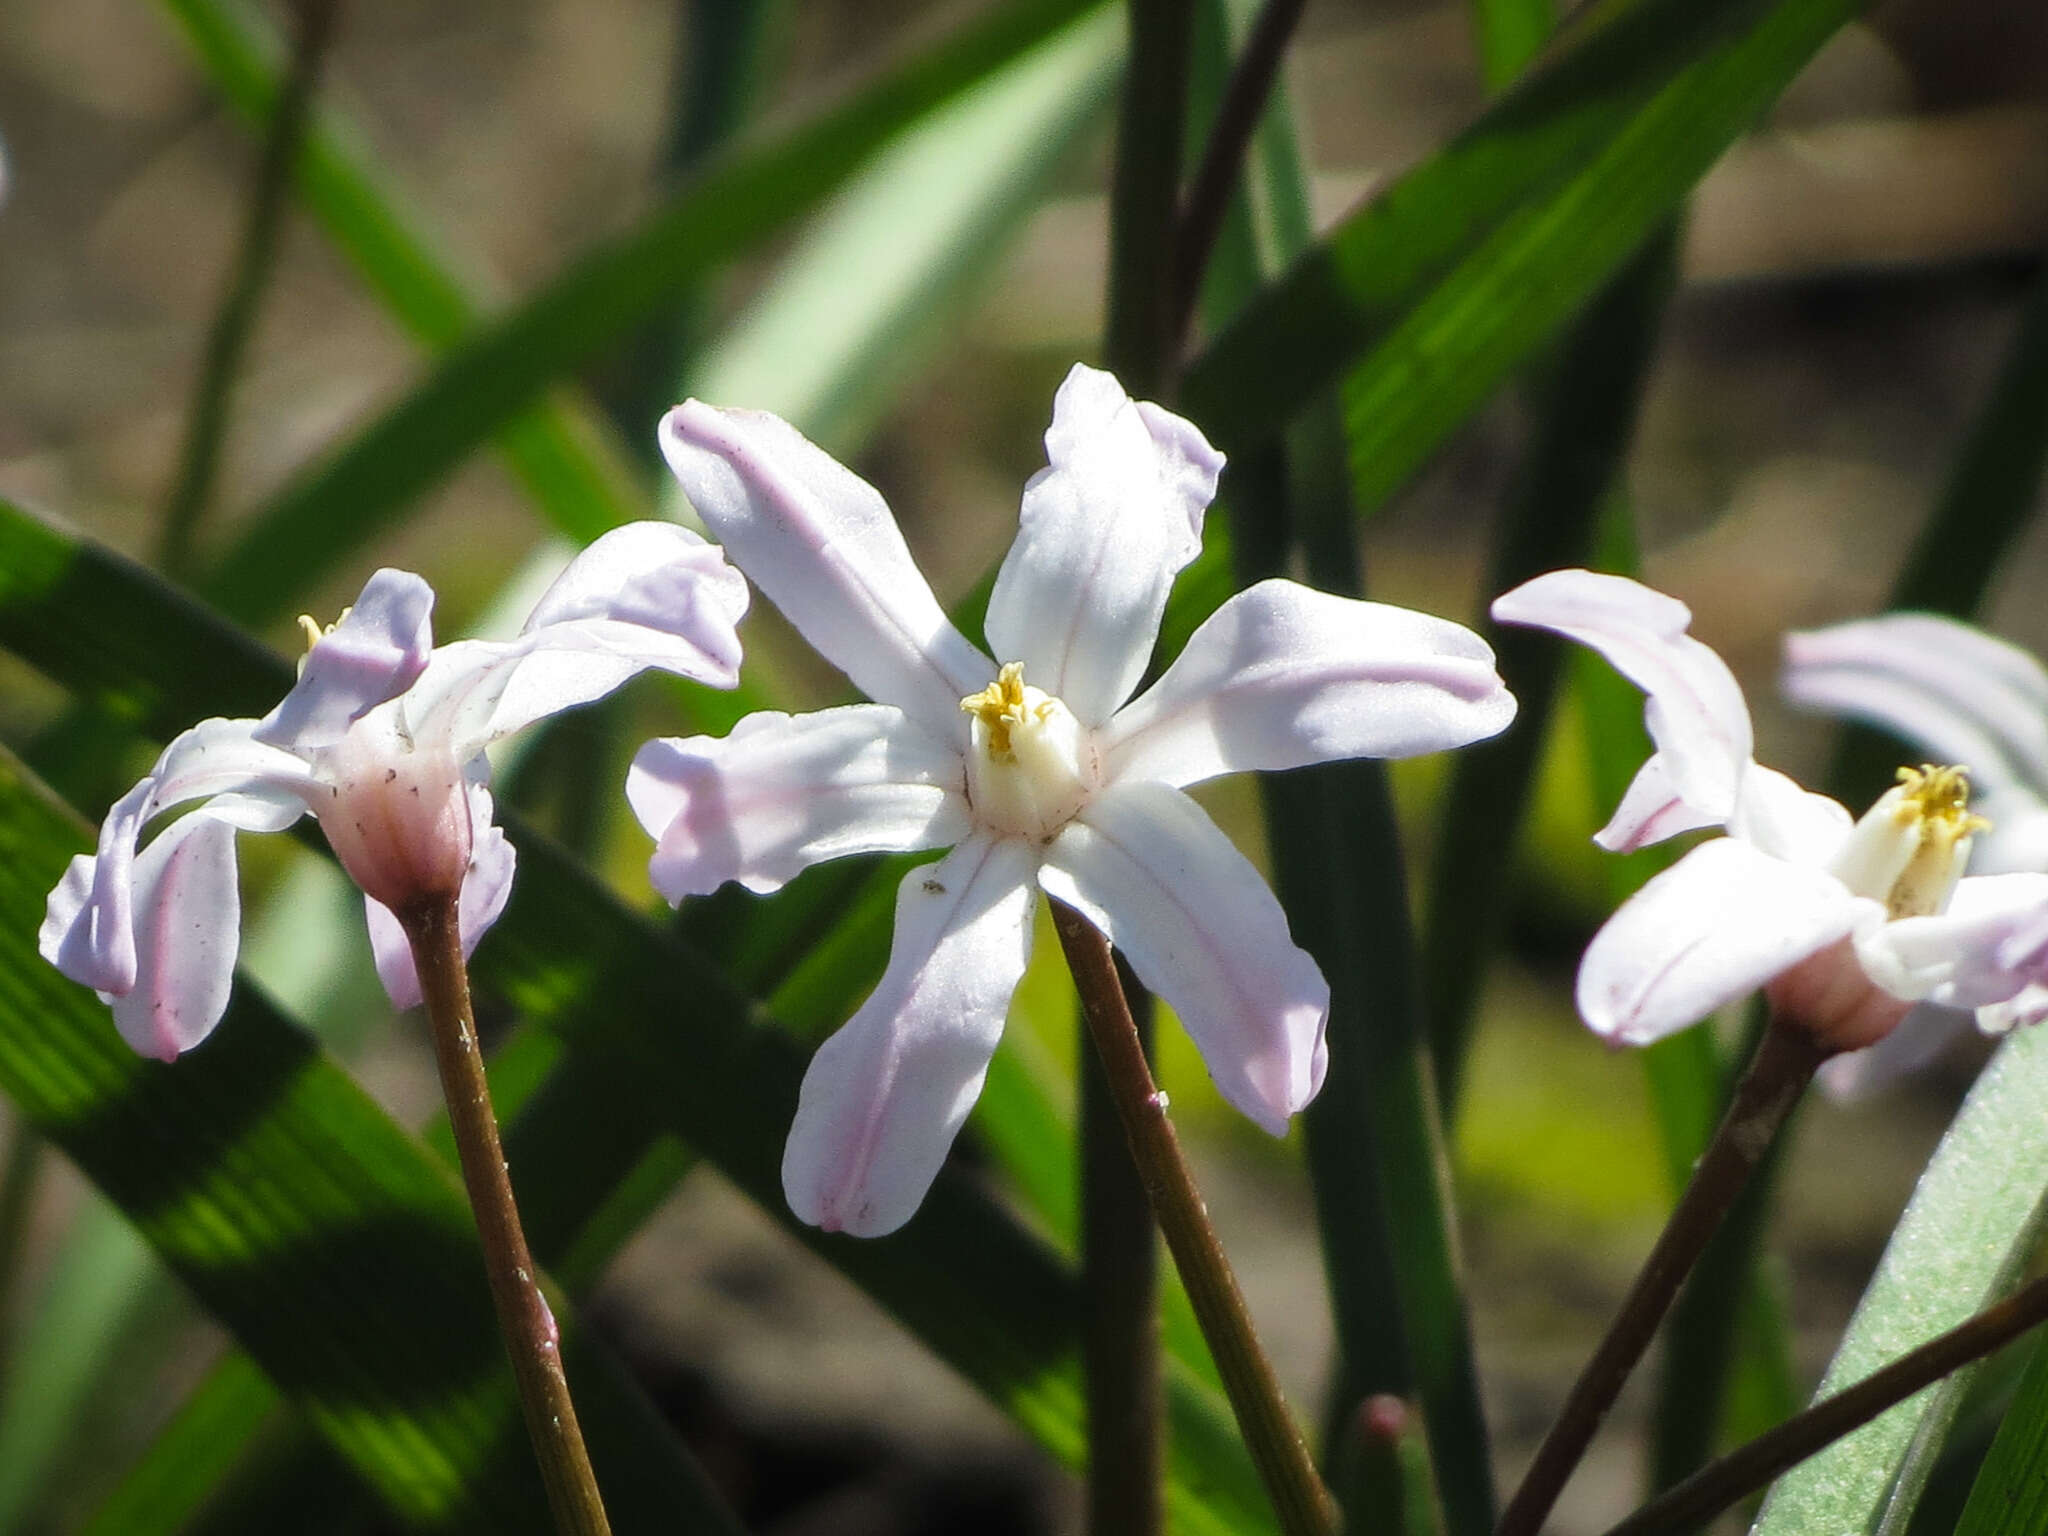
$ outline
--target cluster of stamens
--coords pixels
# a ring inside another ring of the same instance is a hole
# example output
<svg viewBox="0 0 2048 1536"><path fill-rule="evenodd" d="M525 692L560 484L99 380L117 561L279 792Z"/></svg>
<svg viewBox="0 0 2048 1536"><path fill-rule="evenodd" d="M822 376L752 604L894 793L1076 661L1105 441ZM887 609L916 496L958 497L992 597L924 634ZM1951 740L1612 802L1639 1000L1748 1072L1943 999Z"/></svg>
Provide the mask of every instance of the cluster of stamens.
<svg viewBox="0 0 2048 1536"><path fill-rule="evenodd" d="M1989 819L1969 811L1969 770L1966 766L1924 764L1919 768L1901 767L1896 774L1902 793L1892 813L1902 829L1925 825L1927 832L1953 841L1992 829Z"/></svg>
<svg viewBox="0 0 2048 1536"><path fill-rule="evenodd" d="M960 708L975 717L987 728L986 749L991 759L1001 763L1013 763L1016 756L1011 734L1015 727L1048 720L1054 707L1051 699L1043 699L1034 706L1026 699L1022 662L1009 662L1001 667L996 681L980 692L963 698Z"/></svg>

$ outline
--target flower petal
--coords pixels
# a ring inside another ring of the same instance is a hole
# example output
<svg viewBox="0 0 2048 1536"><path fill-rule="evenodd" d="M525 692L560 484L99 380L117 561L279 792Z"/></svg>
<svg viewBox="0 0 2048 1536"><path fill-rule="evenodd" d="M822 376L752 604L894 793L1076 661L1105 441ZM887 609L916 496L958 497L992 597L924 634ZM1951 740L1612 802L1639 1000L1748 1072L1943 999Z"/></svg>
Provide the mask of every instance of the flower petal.
<svg viewBox="0 0 2048 1536"><path fill-rule="evenodd" d="M1282 769L1347 757L1400 757L1458 747L1501 731L1517 708L1494 669L1491 649L1463 625L1403 608L1343 598L1284 580L1266 580L1231 597L1193 633L1180 655L1154 686L1115 715L1100 734L1104 775L1109 782L1150 780L1181 786L1230 772Z"/></svg>
<svg viewBox="0 0 2048 1536"><path fill-rule="evenodd" d="M1718 818L1703 814L1687 803L1674 786L1661 754L1654 753L1642 763L1609 822L1594 835L1593 841L1606 851L1627 854L1684 832L1718 824Z"/></svg>
<svg viewBox="0 0 2048 1536"><path fill-rule="evenodd" d="M1840 803L1827 796L1810 792L1782 772L1752 762L1745 767L1735 810L1729 821L1729 832L1774 857L1813 866L1832 866L1849 838L1855 819Z"/></svg>
<svg viewBox="0 0 2048 1536"><path fill-rule="evenodd" d="M1720 656L1687 633L1692 615L1683 603L1626 578L1580 570L1560 570L1537 577L1496 599L1491 610L1496 621L1547 628L1594 649L1647 693L1645 719L1670 785L1704 824L1725 822L1734 810L1740 777L1754 750L1751 723L1739 686Z"/></svg>
<svg viewBox="0 0 2048 1536"><path fill-rule="evenodd" d="M1019 530L990 594L985 629L1001 660L1023 662L1027 681L1060 698L1085 726L1100 725L1130 694L1146 670L1172 582L1200 549L1204 511L1214 495L1223 460L1193 425L1156 406L1132 401L1112 374L1076 364L1056 394L1051 425L1045 436L1049 464L1024 489Z"/></svg>
<svg viewBox="0 0 2048 1536"><path fill-rule="evenodd" d="M1049 844L1038 881L1049 894L1079 910L1122 950L1141 980L1176 1010L1225 1099L1276 1136L1322 1086L1330 990L1314 960L1291 940L1284 912L1258 872L1186 795L1163 785L1131 781L1103 792Z"/></svg>
<svg viewBox="0 0 2048 1536"><path fill-rule="evenodd" d="M1875 1045L1834 1056L1822 1064L1815 1077L1820 1088L1837 1102L1858 1102L1876 1096L1907 1075L1935 1061L1970 1025L1970 1014L1924 1002L1912 1008L1901 1022Z"/></svg>
<svg viewBox="0 0 2048 1536"><path fill-rule="evenodd" d="M773 891L810 864L855 853L909 851L957 843L971 828L959 751L934 741L889 705L856 705L795 716L765 711L744 717L726 738L659 739L642 746L628 774L626 798L658 846L650 863L650 880L673 904L736 880L757 894Z"/></svg>
<svg viewBox="0 0 2048 1536"><path fill-rule="evenodd" d="M168 1061L202 1041L220 1020L228 1002L239 941L240 906L234 852L234 827L201 809L168 827L134 861L136 977L133 987L110 998L114 1021L124 1039L138 1054Z"/></svg>
<svg viewBox="0 0 2048 1536"><path fill-rule="evenodd" d="M1644 1045L1690 1025L1865 925L1882 921L1881 904L1855 896L1825 871L1773 858L1737 838L1720 838L1703 844L1652 880L1620 907L1589 944L1578 972L1577 997L1581 1017L1599 1034L1618 1043Z"/></svg>
<svg viewBox="0 0 2048 1536"><path fill-rule="evenodd" d="M806 1074L783 1160L783 1184L791 1209L800 1219L828 1230L875 1237L897 1229L915 1213L981 1088L1010 1000L1028 962L1034 893L1029 879L1036 852L1018 839L995 840L983 834L964 842L939 863L912 870L899 886L892 953L881 983L853 1017L818 1050Z"/></svg>
<svg viewBox="0 0 2048 1536"><path fill-rule="evenodd" d="M692 400L668 412L659 429L663 452L693 506L733 560L818 651L875 701L895 705L944 740L965 734L958 701L988 684L996 669L948 620L912 558L881 495L779 418L765 413L721 410Z"/></svg>
<svg viewBox="0 0 2048 1536"><path fill-rule="evenodd" d="M421 576L387 567L374 573L343 618L311 647L296 684L253 731L256 741L301 753L334 743L361 714L406 690L422 672L432 651L431 611L435 595Z"/></svg>
<svg viewBox="0 0 2048 1536"><path fill-rule="evenodd" d="M1858 957L1875 980L1898 997L1926 998L1949 1007L1973 1009L2006 1002L2033 982L2048 982L2048 873L2022 872L1961 879L1942 913L1894 921L1858 939Z"/></svg>
<svg viewBox="0 0 2048 1536"><path fill-rule="evenodd" d="M2027 652L1965 624L1932 614L1901 613L1786 636L1783 689L1794 703L1884 727L1944 761L1969 766L1980 790L1995 796L2018 789L2035 807L2048 793L2048 669Z"/></svg>
<svg viewBox="0 0 2048 1536"><path fill-rule="evenodd" d="M306 764L288 752L251 740L256 721L217 718L204 721L177 736L162 752L151 772L110 808L100 830L96 855L73 859L63 882L52 893L39 939L42 955L67 976L104 993L120 994L135 984L137 962L134 931L134 862L142 830L159 812L192 799L223 796L214 819L248 830L278 830L304 815L315 782Z"/></svg>
<svg viewBox="0 0 2048 1536"><path fill-rule="evenodd" d="M492 797L484 784L472 778L468 788L472 834L471 860L461 887L458 902L458 922L463 955L468 958L509 902L516 865L515 849L492 819ZM394 1007L401 1010L417 1006L423 999L408 940L392 910L366 894L363 901L377 974Z"/></svg>

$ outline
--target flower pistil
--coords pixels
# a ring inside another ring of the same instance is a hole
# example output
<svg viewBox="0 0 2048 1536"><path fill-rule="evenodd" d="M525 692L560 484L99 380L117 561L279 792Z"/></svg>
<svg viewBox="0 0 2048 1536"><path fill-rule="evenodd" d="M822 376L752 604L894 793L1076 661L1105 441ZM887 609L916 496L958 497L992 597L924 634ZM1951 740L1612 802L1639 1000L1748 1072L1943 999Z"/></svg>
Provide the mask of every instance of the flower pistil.
<svg viewBox="0 0 2048 1536"><path fill-rule="evenodd" d="M1891 919L1932 915L1942 910L1967 866L1973 835L1990 830L1989 820L1969 810L1968 768L1925 764L1921 768L1901 767L1897 783L1858 821L1835 860L1834 873L1854 892L1883 902Z"/></svg>

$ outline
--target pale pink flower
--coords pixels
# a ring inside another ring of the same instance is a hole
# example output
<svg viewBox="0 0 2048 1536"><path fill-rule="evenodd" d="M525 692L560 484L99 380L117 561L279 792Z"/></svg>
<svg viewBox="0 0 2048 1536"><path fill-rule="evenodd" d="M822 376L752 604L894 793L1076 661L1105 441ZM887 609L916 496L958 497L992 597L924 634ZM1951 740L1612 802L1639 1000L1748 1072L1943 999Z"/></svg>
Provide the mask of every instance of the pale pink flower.
<svg viewBox="0 0 2048 1536"><path fill-rule="evenodd" d="M392 906L456 893L465 954L501 912L511 890L514 851L492 820L485 746L535 720L598 698L649 667L729 688L735 683L740 651L734 627L748 604L746 585L714 546L678 526L642 522L611 531L582 552L544 594L517 639L432 646L432 591L418 575L388 568L374 573L351 609L324 633L306 619L313 640L297 683L263 719L209 719L179 735L105 818L95 854L77 856L50 897L39 943L43 957L108 1001L121 1034L138 1053L168 1060L202 1041L225 1012L238 947L240 905L233 845L235 831L279 831L311 812L364 897L379 975L399 1007L419 1001L417 977ZM144 827L164 810L203 801L137 851Z"/></svg>
<svg viewBox="0 0 2048 1536"><path fill-rule="evenodd" d="M1969 1007L2000 1004L2022 984L1999 954L1995 933L2032 913L2042 893L2033 876L1962 877L1982 820L1967 809L1967 780L1957 768L1910 771L1858 821L1836 802L1754 762L1752 727L1740 688L1720 657L1687 633L1691 615L1682 603L1625 578L1570 569L1535 578L1494 601L1496 620L1548 628L1599 651L1647 694L1646 722L1655 747L1597 841L1612 851L1629 851L1688 830L1720 826L1728 835L1702 843L1623 904L1587 947L1576 991L1581 1014L1595 1031L1619 1043L1645 1044L1683 1027L1762 987L1836 1050L1870 1046L1893 1030L1915 999L1931 997Z"/></svg>
<svg viewBox="0 0 2048 1536"><path fill-rule="evenodd" d="M810 863L858 852L953 849L901 882L891 958L879 987L811 1063L783 1164L792 1210L810 1223L869 1236L894 1230L914 1213L979 1090L1029 952L1037 889L1073 905L1108 935L1190 1031L1224 1097L1274 1134L1318 1091L1329 990L1262 878L1183 791L1219 774L1449 749L1502 730L1515 710L1483 641L1462 626L1402 609L1330 596L1284 580L1264 581L1223 603L1153 686L1137 697L1175 575L1194 557L1223 460L1188 421L1128 397L1110 374L1077 366L1059 391L1046 444L1050 463L1025 487L1019 534L999 572L985 623L1000 666L947 621L879 494L776 417L685 403L662 423L663 450L694 506L737 564L826 658L876 701L802 715L753 714L724 738L651 741L636 758L627 793L657 843L650 878L672 902L731 882L770 892Z"/></svg>
<svg viewBox="0 0 2048 1536"><path fill-rule="evenodd" d="M1975 796L1992 828L1977 839L1971 865L1986 874L2048 872L2048 668L2026 651L1955 619L1907 611L1786 636L1783 689L1793 703L1886 728L1932 756L1969 765ZM2004 906L1988 914L1948 913L1948 929L1967 922L1975 945L1989 945L2012 972L2032 979L2008 1000L1976 1009L1978 1026L1992 1033L2048 1018L2048 899L2039 911ZM1871 1050L1830 1064L1832 1086L1847 1093L1867 1092L1936 1056L1969 1021L1966 1013L1932 1004L1916 1010L1894 1035ZM1920 943L1939 945L1955 934L1930 923L1917 928Z"/></svg>

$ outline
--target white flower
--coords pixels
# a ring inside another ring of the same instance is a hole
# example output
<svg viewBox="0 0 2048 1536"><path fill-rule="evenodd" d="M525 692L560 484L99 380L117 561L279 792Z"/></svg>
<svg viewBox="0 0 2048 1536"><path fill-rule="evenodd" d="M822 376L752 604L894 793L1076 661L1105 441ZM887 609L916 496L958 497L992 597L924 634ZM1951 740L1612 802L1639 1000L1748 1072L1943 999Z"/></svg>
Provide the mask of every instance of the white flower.
<svg viewBox="0 0 2048 1536"><path fill-rule="evenodd" d="M1987 874L2048 871L2048 670L2031 654L1966 624L1935 614L1899 613L1786 636L1783 690L1795 704L1884 727L1933 755L1969 763L1979 804L1992 825L1973 851L1972 865ZM1977 916L1949 913L1979 946L1990 946L2015 977L2030 978L2009 1000L1976 1009L1979 1026L1994 1032L2048 1018L2048 905L2033 913L2014 903ZM1936 1056L1965 1019L1954 1010L1931 1006L1916 1010L1895 1035L1865 1055L1829 1065L1844 1069L1834 1086L1864 1092ZM1941 940L1940 929L1919 924L1921 942Z"/></svg>
<svg viewBox="0 0 2048 1536"><path fill-rule="evenodd" d="M1966 775L1958 768L1911 770L1854 825L1846 809L1754 761L1750 719L1739 686L1719 656L1686 633L1691 617L1683 603L1624 578L1570 569L1540 576L1495 600L1496 620L1548 628L1597 650L1647 693L1646 720L1655 747L1597 842L1625 852L1684 831L1718 825L1729 835L1700 845L1622 905L1588 946L1577 981L1580 1013L1595 1031L1620 1043L1647 1044L1762 986L1837 1051L1871 1045L1894 1029L1913 999L1931 996L1973 1007L2007 999L2021 983L1999 959L1988 930L2032 909L2042 893L2030 875L1960 878L1984 819L1968 811Z"/></svg>
<svg viewBox="0 0 2048 1536"><path fill-rule="evenodd" d="M520 636L509 642L462 641L434 649L429 618L434 594L419 576L390 568L374 573L351 609L324 633L304 619L313 641L297 683L264 719L210 719L179 735L105 818L96 854L77 856L50 897L39 939L44 958L109 1001L120 1033L138 1053L168 1060L202 1041L225 1012L239 941L239 902L233 846L234 831L280 831L310 811L364 897L379 973L395 1004L408 1007L420 998L409 950L391 907L456 894L465 954L500 913L509 895L515 854L492 820L485 746L535 720L600 697L645 668L659 668L727 688L735 684L740 653L734 627L748 605L745 581L699 536L668 524L638 523L610 531L579 555L540 599ZM164 810L199 799L202 803L137 852L144 826Z"/></svg>
<svg viewBox="0 0 2048 1536"><path fill-rule="evenodd" d="M1142 980L1177 1010L1227 1099L1275 1134L1321 1085L1328 988L1257 872L1182 791L1213 776L1363 755L1398 756L1453 747L1500 731L1514 712L1484 643L1463 627L1402 609L1342 599L1285 581L1265 581L1223 603L1155 684L1136 699L1175 574L1194 557L1223 460L1192 425L1151 404L1132 402L1109 374L1077 366L1060 389L1046 442L1050 464L1024 490L1020 529L991 594L986 624L1000 667L947 621L878 493L775 417L685 403L663 421L662 447L691 501L730 556L811 642L877 703L743 720L727 738L652 741L637 756L627 793L657 843L650 878L672 902L732 881L769 892L809 864L849 853L953 848L900 885L892 958L877 990L812 1061L784 1158L784 1186L794 1212L811 1223L870 1236L895 1229L914 1213L978 1092L1028 955L1036 887L1079 909L1122 949Z"/></svg>

